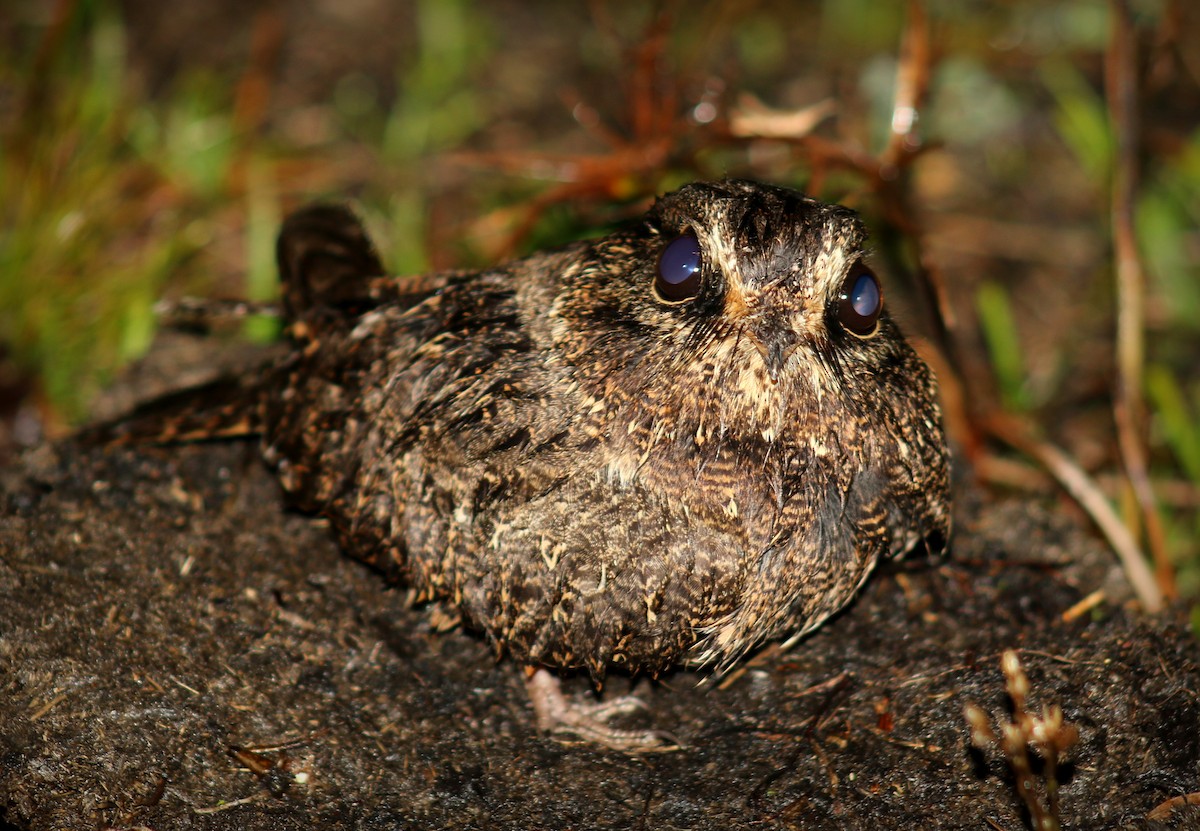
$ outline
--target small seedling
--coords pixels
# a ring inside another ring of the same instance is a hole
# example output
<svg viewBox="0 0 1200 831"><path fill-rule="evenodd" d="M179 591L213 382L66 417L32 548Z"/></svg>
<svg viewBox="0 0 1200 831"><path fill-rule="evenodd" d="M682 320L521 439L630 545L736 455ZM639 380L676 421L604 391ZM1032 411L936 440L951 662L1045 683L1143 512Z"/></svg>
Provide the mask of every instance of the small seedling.
<svg viewBox="0 0 1200 831"><path fill-rule="evenodd" d="M1030 684L1015 650L1006 650L1000 660L1013 710L1010 723L998 723L998 730L994 729L986 712L976 704L965 705L964 714L970 727L972 744L983 753L993 746L1001 751L1014 775L1018 794L1027 808L1034 831L1057 831L1061 828L1058 775L1061 757L1078 741L1078 729L1064 721L1063 712L1058 705L1044 706L1040 716L1032 715L1026 707ZM1043 786L1040 790L1029 752L1030 745L1042 760L1041 776Z"/></svg>

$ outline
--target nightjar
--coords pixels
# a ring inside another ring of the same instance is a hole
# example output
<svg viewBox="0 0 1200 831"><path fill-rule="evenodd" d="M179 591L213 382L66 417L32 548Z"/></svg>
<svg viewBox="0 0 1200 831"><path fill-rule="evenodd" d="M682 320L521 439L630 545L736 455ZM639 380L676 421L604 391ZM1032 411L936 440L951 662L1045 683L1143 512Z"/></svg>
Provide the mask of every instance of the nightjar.
<svg viewBox="0 0 1200 831"><path fill-rule="evenodd" d="M846 605L880 559L905 553L923 539L939 546L949 533L948 455L932 375L884 310L880 283L864 261L865 228L853 212L782 188L744 181L691 184L660 198L645 216L608 235L478 272L389 278L357 219L341 206L310 206L286 220L277 248L293 352L261 377L239 385L256 400L236 430L261 433L265 454L295 507L327 517L343 550L416 590L419 599L453 604L467 624L529 668L540 720L621 747L642 741L564 708L547 669L584 668L598 681L611 666L651 675L679 663L725 668L763 640L798 637ZM196 430L179 426L172 437L189 438Z"/></svg>

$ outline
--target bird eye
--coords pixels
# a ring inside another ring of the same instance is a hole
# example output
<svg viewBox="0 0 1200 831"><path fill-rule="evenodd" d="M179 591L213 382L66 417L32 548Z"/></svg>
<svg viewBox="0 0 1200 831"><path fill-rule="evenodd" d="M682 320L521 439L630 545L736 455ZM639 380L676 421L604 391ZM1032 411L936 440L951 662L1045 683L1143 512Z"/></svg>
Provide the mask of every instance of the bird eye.
<svg viewBox="0 0 1200 831"><path fill-rule="evenodd" d="M859 261L851 269L843 284L837 300L836 318L846 330L857 336L864 337L871 335L875 331L883 306L881 287L873 272Z"/></svg>
<svg viewBox="0 0 1200 831"><path fill-rule="evenodd" d="M655 286L659 296L664 300L672 302L687 300L696 296L700 290L701 276L702 254L698 238L689 232L675 239L664 247L659 257Z"/></svg>

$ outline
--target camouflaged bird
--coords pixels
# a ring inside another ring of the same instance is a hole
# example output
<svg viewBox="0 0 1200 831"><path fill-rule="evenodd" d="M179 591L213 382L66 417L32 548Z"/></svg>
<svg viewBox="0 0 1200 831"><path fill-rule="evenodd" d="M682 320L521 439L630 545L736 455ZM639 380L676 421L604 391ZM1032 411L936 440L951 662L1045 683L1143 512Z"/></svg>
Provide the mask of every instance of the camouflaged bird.
<svg viewBox="0 0 1200 831"><path fill-rule="evenodd" d="M607 236L478 272L389 278L355 216L341 207L310 207L286 220L277 247L293 353L253 387L259 403L248 429L262 433L266 457L296 507L328 518L343 549L414 589L422 600L453 603L466 623L530 668L584 668L599 681L610 667L653 674L677 664L727 666L764 639L796 638L846 605L881 558L903 554L923 539L944 540L949 532L948 454L931 374L884 310L879 282L863 260L864 228L854 213L785 189L744 181L693 184L660 198L643 218ZM627 736L561 710L552 677L541 670L531 683L542 726L565 728L620 747Z"/></svg>

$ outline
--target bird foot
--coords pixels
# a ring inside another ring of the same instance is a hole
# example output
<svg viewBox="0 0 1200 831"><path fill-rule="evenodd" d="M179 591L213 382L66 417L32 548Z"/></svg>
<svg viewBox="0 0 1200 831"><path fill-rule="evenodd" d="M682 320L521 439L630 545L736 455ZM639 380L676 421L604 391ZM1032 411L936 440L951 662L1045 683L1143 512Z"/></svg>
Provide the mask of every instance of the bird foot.
<svg viewBox="0 0 1200 831"><path fill-rule="evenodd" d="M624 696L591 704L570 700L562 691L560 678L544 668L537 668L527 677L526 686L536 714L539 728L550 733L571 735L616 750L628 753L668 752L680 749L682 744L668 732L656 730L631 730L612 727L607 723L613 717L647 709L645 703L633 696Z"/></svg>

